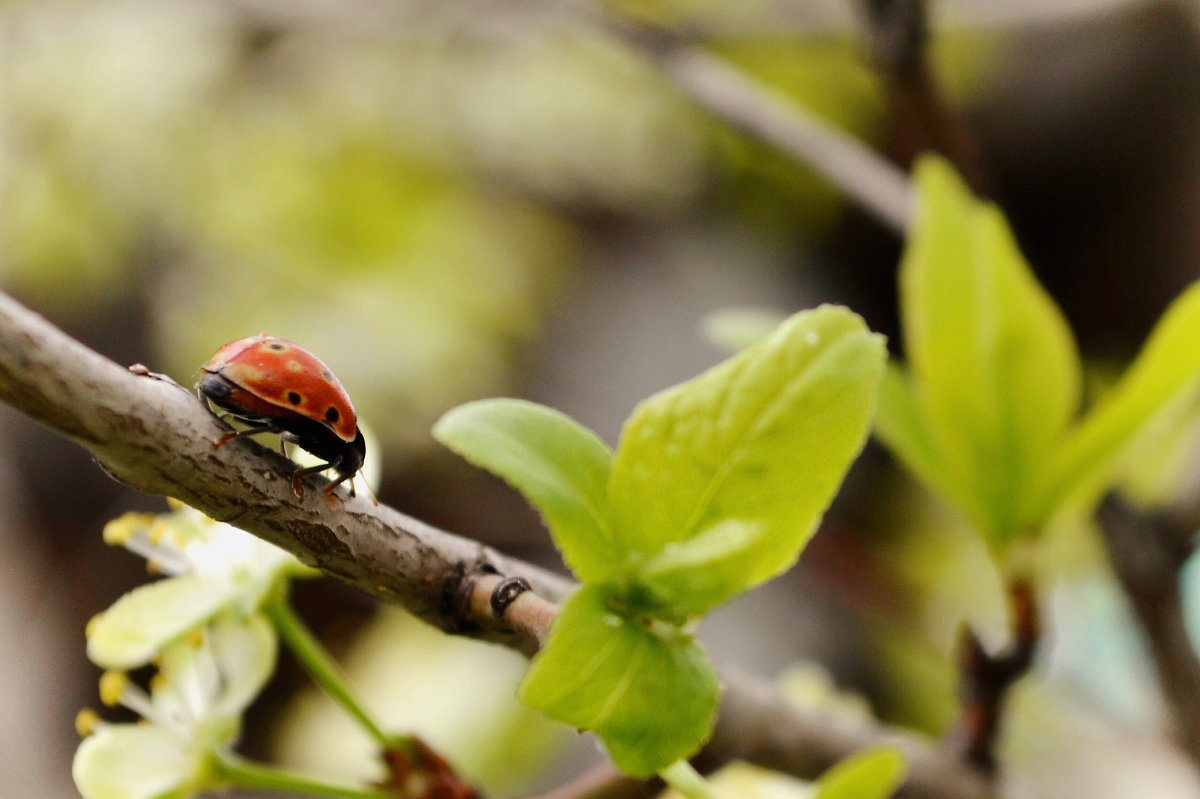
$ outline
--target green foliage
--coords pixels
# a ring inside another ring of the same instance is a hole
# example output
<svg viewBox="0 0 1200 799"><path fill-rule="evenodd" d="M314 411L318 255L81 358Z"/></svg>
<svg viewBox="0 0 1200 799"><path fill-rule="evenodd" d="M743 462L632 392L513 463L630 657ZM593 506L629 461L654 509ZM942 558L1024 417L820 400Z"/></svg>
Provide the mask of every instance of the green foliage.
<svg viewBox="0 0 1200 799"><path fill-rule="evenodd" d="M1036 472L1053 449L1079 400L1080 364L1070 332L1058 309L1037 283L1021 255L1002 215L994 206L976 200L944 161L929 157L916 167L919 201L914 224L901 266L901 309L909 367L907 392L893 375L880 420L880 434L920 474L933 475L995 546L1004 547L1023 526L1022 507L1033 492Z"/></svg>
<svg viewBox="0 0 1200 799"><path fill-rule="evenodd" d="M893 747L885 746L858 753L838 763L823 775L819 782L819 790L814 799L886 799L892 795L902 782L905 772L905 761L903 755Z"/></svg>
<svg viewBox="0 0 1200 799"><path fill-rule="evenodd" d="M521 688L521 699L600 736L614 761L631 774L648 775L694 752L708 736L719 690L717 677L705 653L692 637L673 625L650 624L612 612L604 589L585 585L564 604L548 646L536 660Z"/></svg>
<svg viewBox="0 0 1200 799"><path fill-rule="evenodd" d="M1195 283L1173 302L1156 326L1142 350L1110 394L1086 415L1052 460L1036 508L1045 514L1065 504L1078 505L1091 503L1119 476L1124 457L1143 431L1163 414L1176 410L1194 396L1200 383L1200 283Z"/></svg>
<svg viewBox="0 0 1200 799"><path fill-rule="evenodd" d="M469 403L449 411L436 425L433 433L441 441L474 463L504 478L541 511L568 565L583 581L604 581L616 572L620 564L613 561L607 490L612 452L600 438L565 415L534 403L511 399L496 399Z"/></svg>
<svg viewBox="0 0 1200 799"><path fill-rule="evenodd" d="M1067 507L1086 508L1116 481L1122 459L1157 416L1183 402L1196 387L1200 373L1200 287L1193 287L1170 308L1139 358L1108 399L1076 425L1072 424L1080 396L1081 366L1070 331L1056 306L1036 281L1020 253L1001 213L993 205L977 200L943 159L927 156L915 168L919 204L900 271L901 304L908 368L891 367L883 383L877 434L915 474L962 511L999 555L1022 533L1034 533Z"/></svg>
<svg viewBox="0 0 1200 799"><path fill-rule="evenodd" d="M861 426L871 413L882 355L882 339L868 335L860 318L843 309L828 306L787 319L773 335L691 381L657 394L639 406L625 425L613 465L610 493L618 546L639 557L657 555L669 543L704 546L703 533L729 518L764 528L752 534L758 541L720 564L732 588L727 595L714 597L714 604L776 575L792 563L838 487L848 464L861 447ZM663 597L694 606L695 597ZM692 607L691 614L708 608Z"/></svg>
<svg viewBox="0 0 1200 799"><path fill-rule="evenodd" d="M708 734L718 692L716 676L689 631L688 623L718 604L788 569L812 534L863 441L884 359L882 339L868 332L860 318L843 308L825 307L788 318L767 338L696 378L643 401L628 421L614 457L596 437L557 412L524 402L503 399L478 402L450 411L434 428L435 437L470 460L506 479L540 509L566 559L586 585L564 608L521 690L525 701L564 722L598 733L618 766L632 775L648 775L695 751Z"/></svg>

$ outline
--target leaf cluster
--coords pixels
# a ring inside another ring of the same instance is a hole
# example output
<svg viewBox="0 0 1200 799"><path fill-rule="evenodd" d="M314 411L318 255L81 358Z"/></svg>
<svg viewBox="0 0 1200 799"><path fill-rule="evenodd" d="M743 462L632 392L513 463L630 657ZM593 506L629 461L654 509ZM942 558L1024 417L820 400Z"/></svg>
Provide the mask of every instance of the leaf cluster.
<svg viewBox="0 0 1200 799"><path fill-rule="evenodd" d="M720 688L713 667L692 635L693 622L717 605L789 568L810 538L865 437L884 360L883 339L868 332L861 319L844 308L826 306L790 317L767 338L692 380L659 393L639 405L626 424L615 453L589 431L555 410L519 400L486 400L455 408L435 426L435 436L464 457L506 479L540 510L566 561L584 585L563 606L545 649L535 661L520 691L525 702L564 722L597 732L617 766L634 775L649 775L694 752L708 736Z"/></svg>
<svg viewBox="0 0 1200 799"><path fill-rule="evenodd" d="M1008 554L1014 541L1035 535L1062 512L1088 510L1122 476L1130 450L1155 418L1195 396L1200 377L1200 284L1194 284L1167 311L1137 359L1106 398L1078 419L1083 369L1072 334L1061 313L1030 270L1002 213L993 205L975 198L946 162L929 155L914 168L919 205L900 269L901 309L907 365L890 367L882 387L877 434L918 477L963 512L999 556Z"/></svg>

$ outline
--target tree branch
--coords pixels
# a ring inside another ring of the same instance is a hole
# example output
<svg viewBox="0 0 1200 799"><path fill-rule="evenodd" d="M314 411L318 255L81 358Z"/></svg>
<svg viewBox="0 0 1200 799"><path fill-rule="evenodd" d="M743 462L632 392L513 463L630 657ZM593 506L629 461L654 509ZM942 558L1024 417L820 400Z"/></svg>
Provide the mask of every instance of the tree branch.
<svg viewBox="0 0 1200 799"><path fill-rule="evenodd" d="M883 224L900 234L906 230L913 212L913 191L905 173L849 134L811 114L792 99L762 84L675 32L640 25L592 4L580 10L632 49L651 59L663 74L695 102L739 130L773 146L820 174Z"/></svg>
<svg viewBox="0 0 1200 799"><path fill-rule="evenodd" d="M92 351L7 296L0 293L0 400L85 447L108 474L138 490L180 499L216 519L229 522L288 551L331 576L406 609L444 631L491 640L531 654L546 635L558 601L574 587L570 581L362 498L342 497L344 503L332 508L320 495L317 478L307 478L304 498L296 498L289 484L294 465L254 441L236 440L217 450L213 444L226 430L192 393L170 380L142 369L126 369ZM853 752L882 743L897 743L909 756L910 777L899 795L905 799L991 799L991 783L948 752L941 752L911 733L858 722L850 726L832 716L794 707L768 686L728 675L715 734L698 759L711 768L737 758L809 778ZM504 575L524 577L533 590L495 595Z"/></svg>
<svg viewBox="0 0 1200 799"><path fill-rule="evenodd" d="M927 0L858 0L869 36L871 59L882 81L888 107L892 154L902 166L908 167L921 152L931 150L941 153L950 160L975 192L983 197L989 194L983 162L978 143L962 120L948 105L934 73L928 54L929 27Z"/></svg>
<svg viewBox="0 0 1200 799"><path fill-rule="evenodd" d="M1183 752L1200 768L1200 662L1186 627L1179 572L1194 550L1197 524L1194 507L1190 517L1166 514L1152 516L1136 511L1111 494L1101 506L1098 518L1113 570L1122 584L1145 633L1166 699L1178 724L1178 741Z"/></svg>
<svg viewBox="0 0 1200 799"><path fill-rule="evenodd" d="M953 748L968 762L984 773L993 774L997 771L996 747L1010 689L1032 666L1040 636L1039 618L1032 584L1018 580L1008 588L1013 617L1013 639L1008 649L995 655L987 652L978 636L969 627L964 630L960 662L962 713L958 726L951 736Z"/></svg>

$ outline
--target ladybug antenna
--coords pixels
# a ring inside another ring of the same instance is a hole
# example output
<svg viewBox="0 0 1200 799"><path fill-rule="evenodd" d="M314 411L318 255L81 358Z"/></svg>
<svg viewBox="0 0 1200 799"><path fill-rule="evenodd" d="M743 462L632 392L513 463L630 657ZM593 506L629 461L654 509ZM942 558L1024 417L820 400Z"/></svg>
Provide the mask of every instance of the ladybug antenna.
<svg viewBox="0 0 1200 799"><path fill-rule="evenodd" d="M362 485L372 500L373 505L378 506L379 504L378 500L367 479L365 474L361 468L356 474L353 482L357 482L360 476Z"/></svg>

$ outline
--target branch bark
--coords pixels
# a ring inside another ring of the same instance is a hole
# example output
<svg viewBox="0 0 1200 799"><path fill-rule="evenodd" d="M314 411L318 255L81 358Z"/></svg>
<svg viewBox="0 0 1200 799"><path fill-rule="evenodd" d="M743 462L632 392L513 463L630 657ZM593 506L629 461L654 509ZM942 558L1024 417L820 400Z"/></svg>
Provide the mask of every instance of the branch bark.
<svg viewBox="0 0 1200 799"><path fill-rule="evenodd" d="M190 391L145 369L125 369L84 346L8 297L0 293L0 399L90 451L101 468L120 481L146 493L175 497L219 520L227 521L284 549L335 578L402 607L444 631L481 638L532 654L546 634L557 602L574 587L570 581L362 498L343 497L343 504L333 508L320 495L317 478L307 477L305 497L297 499L289 484L294 465L263 446L241 439L214 450L213 444L226 430ZM902 799L993 799L992 782L951 754L908 732L865 723L848 724L832 716L794 707L768 686L728 674L715 734L698 758L708 769L737 758L809 778L853 752L884 743L898 744L909 757L910 776L899 795ZM497 603L493 595L503 576L523 576L533 590Z"/></svg>
<svg viewBox="0 0 1200 799"><path fill-rule="evenodd" d="M1113 495L1102 503L1099 515L1100 528L1114 572L1123 586L1144 631L1165 696L1178 725L1178 740L1182 751L1200 768L1200 662L1186 626L1179 572L1194 550L1198 519L1196 508L1190 508L1191 514L1150 516L1136 511Z"/></svg>
<svg viewBox="0 0 1200 799"><path fill-rule="evenodd" d="M736 68L673 31L643 26L594 4L578 5L581 12L635 51L650 59L660 71L693 101L737 129L776 148L818 173L887 227L902 235L910 223L914 205L913 189L905 173L852 136L812 114L790 98L755 81Z"/></svg>

